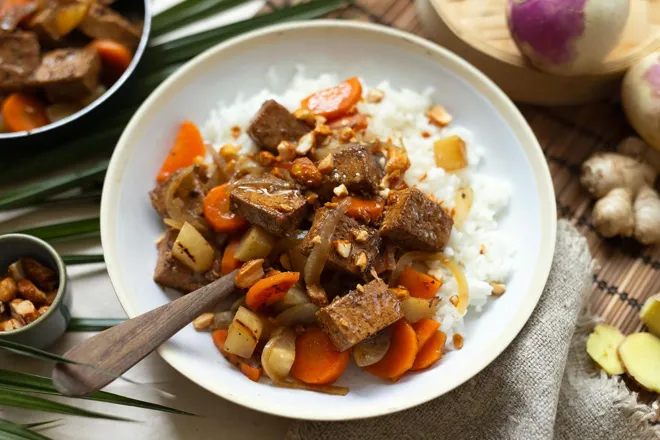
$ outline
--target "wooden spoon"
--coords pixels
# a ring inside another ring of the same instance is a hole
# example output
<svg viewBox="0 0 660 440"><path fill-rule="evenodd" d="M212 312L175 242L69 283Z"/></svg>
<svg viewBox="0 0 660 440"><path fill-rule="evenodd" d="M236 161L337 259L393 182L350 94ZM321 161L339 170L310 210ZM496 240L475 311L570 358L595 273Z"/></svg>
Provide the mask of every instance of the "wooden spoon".
<svg viewBox="0 0 660 440"><path fill-rule="evenodd" d="M67 396L78 397L100 390L136 364L197 317L215 304L235 291L234 279L237 271L233 272L199 289L165 305L102 332L72 348L64 356L72 360L97 367L91 368L86 366L60 363L56 364L52 376L54 385L58 391Z"/></svg>

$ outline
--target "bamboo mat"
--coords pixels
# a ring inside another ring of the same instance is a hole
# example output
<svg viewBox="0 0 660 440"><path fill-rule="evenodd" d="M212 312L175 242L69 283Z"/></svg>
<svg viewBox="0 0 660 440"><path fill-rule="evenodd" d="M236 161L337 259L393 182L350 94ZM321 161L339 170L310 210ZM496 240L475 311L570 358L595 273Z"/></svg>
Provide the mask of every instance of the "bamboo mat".
<svg viewBox="0 0 660 440"><path fill-rule="evenodd" d="M585 106L546 108L520 104L520 109L534 131L542 147L548 162L553 180L559 216L570 220L588 240L592 254L600 264L600 269L594 277L593 291L590 300L593 312L604 317L607 322L618 327L625 333L638 331L642 328L639 312L646 298L660 291L660 247L650 248L641 247L631 240L605 239L596 232L591 221L592 201L579 183L580 164L595 151L613 150L620 139L631 133L618 101ZM333 13L328 17L362 20L396 27L423 36L423 31L412 0L357 0L353 4ZM273 0L267 2L269 10L283 4L300 2L293 0Z"/></svg>

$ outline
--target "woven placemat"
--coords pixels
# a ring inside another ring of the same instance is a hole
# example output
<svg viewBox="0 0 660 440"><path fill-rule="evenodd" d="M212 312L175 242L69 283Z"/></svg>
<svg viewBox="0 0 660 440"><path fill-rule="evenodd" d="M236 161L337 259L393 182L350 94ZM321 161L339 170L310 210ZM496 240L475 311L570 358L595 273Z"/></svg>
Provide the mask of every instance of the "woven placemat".
<svg viewBox="0 0 660 440"><path fill-rule="evenodd" d="M591 221L592 200L579 184L579 172L581 163L595 151L614 149L619 140L631 132L618 101L583 106L546 108L528 105L519 105L520 109L533 129L544 151L553 179L559 216L570 220L587 238L593 255L600 264L600 269L594 277L594 286L591 298L593 312L604 317L606 321L618 327L626 334L642 329L639 312L646 298L660 291L660 247L644 248L629 240L606 240L596 232ZM396 27L423 36L423 31L412 0L356 0L354 4L332 13L329 17L367 21ZM276 8L284 4L299 3L293 0L268 0L268 9Z"/></svg>

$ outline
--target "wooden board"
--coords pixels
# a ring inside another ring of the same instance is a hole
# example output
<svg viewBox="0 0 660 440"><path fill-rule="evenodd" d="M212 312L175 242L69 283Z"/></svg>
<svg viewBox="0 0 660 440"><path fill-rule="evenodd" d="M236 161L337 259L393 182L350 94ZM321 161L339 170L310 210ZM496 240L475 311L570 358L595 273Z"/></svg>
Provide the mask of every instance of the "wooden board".
<svg viewBox="0 0 660 440"><path fill-rule="evenodd" d="M536 134L549 164L557 197L558 215L574 224L587 239L593 256L599 261L600 269L594 278L590 304L593 311L626 333L638 331L643 327L638 314L646 298L660 291L660 246L644 248L632 241L620 240L607 240L595 232L591 219L592 201L579 182L579 169L582 162L595 151L612 151L619 140L631 132L618 102L603 102L584 106L547 108L531 105L518 106ZM355 4L332 14L332 18L343 18L374 22L395 27L424 36L424 31L413 0L357 0ZM271 8L286 2L279 0L269 2Z"/></svg>

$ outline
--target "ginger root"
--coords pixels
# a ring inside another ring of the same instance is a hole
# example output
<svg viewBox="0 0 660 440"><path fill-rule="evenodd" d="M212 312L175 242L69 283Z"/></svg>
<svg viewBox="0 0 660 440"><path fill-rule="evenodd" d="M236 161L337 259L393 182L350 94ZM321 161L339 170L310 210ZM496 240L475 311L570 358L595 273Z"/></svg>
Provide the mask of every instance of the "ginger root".
<svg viewBox="0 0 660 440"><path fill-rule="evenodd" d="M657 294L647 299L640 313L640 317L645 326L648 328L648 331L658 337L660 337L660 294Z"/></svg>
<svg viewBox="0 0 660 440"><path fill-rule="evenodd" d="M660 392L660 339L649 333L635 333L625 337L618 348L618 354L622 364L627 374L631 377L640 385L649 391Z"/></svg>
<svg viewBox="0 0 660 440"><path fill-rule="evenodd" d="M638 138L626 138L618 146L619 153L596 153L582 164L581 182L594 198L598 199L594 207L593 220L597 231L606 237L622 236L627 237L633 236L644 245L660 243L660 198L653 187L657 174L660 169L660 152L654 150ZM645 161L653 161L653 166Z"/></svg>
<svg viewBox="0 0 660 440"><path fill-rule="evenodd" d="M624 339L623 334L616 328L608 325L598 324L588 338L586 349L591 358L609 375L618 375L624 373L624 369L617 355L617 349Z"/></svg>

